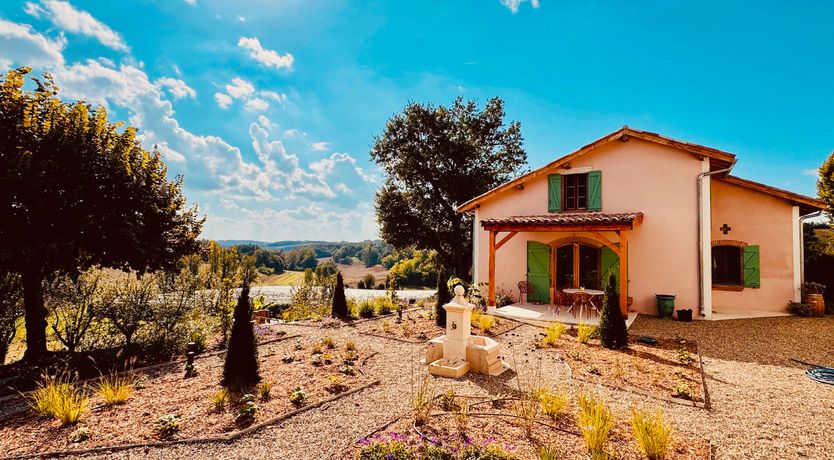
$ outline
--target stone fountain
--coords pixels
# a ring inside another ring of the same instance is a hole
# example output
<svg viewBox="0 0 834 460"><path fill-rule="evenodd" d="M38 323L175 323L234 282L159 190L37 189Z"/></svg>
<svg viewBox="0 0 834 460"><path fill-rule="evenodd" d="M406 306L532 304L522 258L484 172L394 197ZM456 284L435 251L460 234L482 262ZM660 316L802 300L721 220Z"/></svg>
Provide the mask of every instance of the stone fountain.
<svg viewBox="0 0 834 460"><path fill-rule="evenodd" d="M454 288L455 297L443 307L446 311L446 334L431 340L424 361L429 364L429 372L434 375L455 378L461 377L470 370L484 374L495 376L500 374L510 367L498 356L502 345L490 338L471 335L471 324L472 310L476 307L464 298L464 287L459 285Z"/></svg>

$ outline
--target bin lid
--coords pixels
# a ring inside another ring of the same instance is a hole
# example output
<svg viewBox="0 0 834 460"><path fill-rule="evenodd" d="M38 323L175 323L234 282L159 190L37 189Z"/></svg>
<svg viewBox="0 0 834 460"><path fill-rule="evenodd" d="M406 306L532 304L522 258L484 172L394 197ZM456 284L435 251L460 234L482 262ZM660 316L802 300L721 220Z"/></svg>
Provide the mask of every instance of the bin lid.
<svg viewBox="0 0 834 460"><path fill-rule="evenodd" d="M658 297L667 297L674 298L677 296L673 294L655 294L657 298Z"/></svg>

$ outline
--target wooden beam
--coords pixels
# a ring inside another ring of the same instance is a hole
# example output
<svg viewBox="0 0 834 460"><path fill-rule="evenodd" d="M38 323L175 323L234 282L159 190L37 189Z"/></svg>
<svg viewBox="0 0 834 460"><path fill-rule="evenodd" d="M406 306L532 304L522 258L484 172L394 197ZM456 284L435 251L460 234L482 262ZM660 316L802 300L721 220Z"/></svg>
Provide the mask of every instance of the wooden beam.
<svg viewBox="0 0 834 460"><path fill-rule="evenodd" d="M497 242L495 248L496 250L503 246L506 242L516 235L519 232L510 232L510 233Z"/></svg>
<svg viewBox="0 0 834 460"><path fill-rule="evenodd" d="M619 259L620 265L620 304L621 312L626 320L628 317L628 231L621 231L623 232L618 232L620 241L620 255Z"/></svg>
<svg viewBox="0 0 834 460"><path fill-rule="evenodd" d="M489 231L489 263L488 296L488 306L495 306L495 266L496 244L496 231Z"/></svg>
<svg viewBox="0 0 834 460"><path fill-rule="evenodd" d="M620 249L612 242L598 231L594 231L590 233L595 236L595 239L606 246L610 249L619 257Z"/></svg>

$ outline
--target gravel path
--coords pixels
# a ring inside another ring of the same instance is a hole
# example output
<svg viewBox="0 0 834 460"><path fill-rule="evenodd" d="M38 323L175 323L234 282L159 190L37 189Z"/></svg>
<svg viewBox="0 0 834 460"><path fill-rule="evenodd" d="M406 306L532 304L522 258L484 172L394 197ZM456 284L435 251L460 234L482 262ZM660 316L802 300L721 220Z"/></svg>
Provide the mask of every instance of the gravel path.
<svg viewBox="0 0 834 460"><path fill-rule="evenodd" d="M804 369L791 362L790 358L834 366L834 318L808 319L790 317L709 322L680 323L640 316L630 330L632 335L649 335L697 340L704 361L707 391L713 409L709 411L660 401L602 387L595 388L606 397L617 417L626 417L631 407L661 408L679 431L711 440L719 459L834 459L834 387L820 384L804 377ZM335 337L340 342L352 338L380 352L367 363L366 370L382 379L382 384L293 418L281 425L268 428L230 444L202 444L154 449L139 449L98 456L102 458L198 459L203 458L256 459L327 459L348 447L352 441L409 410L412 381L426 374L425 366L419 363L424 346L387 339L357 335L354 328L326 329L280 325L286 332ZM531 345L533 338L540 330L531 326L523 326L499 338L508 347L504 357L520 372L522 378L566 385L570 393L578 393L584 384L569 380L569 371L549 354L534 352ZM512 370L497 378L475 375L460 381L433 379L434 392L453 387L458 394L509 393L516 387L518 375Z"/></svg>

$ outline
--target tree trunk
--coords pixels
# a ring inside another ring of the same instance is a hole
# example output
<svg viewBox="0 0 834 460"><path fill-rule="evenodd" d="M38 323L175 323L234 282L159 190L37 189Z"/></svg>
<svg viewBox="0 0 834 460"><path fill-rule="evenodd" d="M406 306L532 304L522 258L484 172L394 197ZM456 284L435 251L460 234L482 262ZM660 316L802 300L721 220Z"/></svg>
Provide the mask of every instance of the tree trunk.
<svg viewBox="0 0 834 460"><path fill-rule="evenodd" d="M40 269L28 267L21 273L24 295L26 342L25 360L34 361L46 355L47 351L46 333L47 323L47 312L44 306L42 288L42 274Z"/></svg>
<svg viewBox="0 0 834 460"><path fill-rule="evenodd" d="M4 340L0 340L0 366L2 366L5 362L9 346Z"/></svg>

